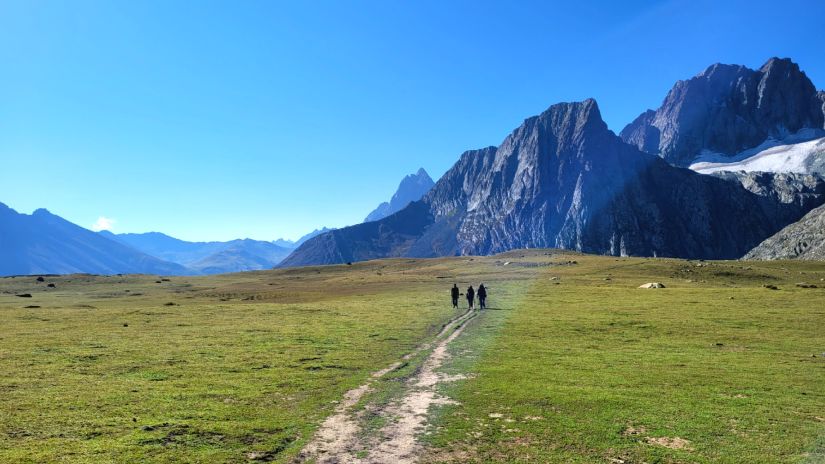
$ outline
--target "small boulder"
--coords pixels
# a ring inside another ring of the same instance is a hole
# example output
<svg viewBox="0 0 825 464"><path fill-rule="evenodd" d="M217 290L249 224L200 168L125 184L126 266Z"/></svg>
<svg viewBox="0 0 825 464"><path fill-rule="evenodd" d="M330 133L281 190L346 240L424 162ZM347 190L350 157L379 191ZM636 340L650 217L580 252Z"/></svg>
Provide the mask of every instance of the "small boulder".
<svg viewBox="0 0 825 464"><path fill-rule="evenodd" d="M662 288L666 288L664 284L657 282L649 282L651 283L646 283L638 287L639 288L651 289Z"/></svg>

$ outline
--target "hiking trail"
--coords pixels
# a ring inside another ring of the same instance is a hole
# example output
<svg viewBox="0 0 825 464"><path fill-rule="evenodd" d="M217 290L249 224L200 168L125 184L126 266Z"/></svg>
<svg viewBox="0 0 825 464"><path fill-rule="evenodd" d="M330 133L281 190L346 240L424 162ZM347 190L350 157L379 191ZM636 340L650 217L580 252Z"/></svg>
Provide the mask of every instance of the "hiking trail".
<svg viewBox="0 0 825 464"><path fill-rule="evenodd" d="M345 393L332 415L323 422L312 439L295 459L299 463L312 460L319 464L345 464L352 463L365 464L392 463L407 464L414 463L422 448L416 437L427 424L427 412L431 406L449 404L453 401L438 393L437 386L442 383L458 380L463 376L450 376L437 371L449 357L447 349L450 343L462 333L468 321L475 317L477 313L471 309L447 322L433 340L418 347L388 367L373 373L365 383ZM359 410L353 410L363 397L374 390L372 385L375 381L405 365L407 361L428 350L431 350L420 366L405 383L402 395L386 404L367 404ZM386 424L375 433L367 436L363 429L362 423L366 412L386 419Z"/></svg>

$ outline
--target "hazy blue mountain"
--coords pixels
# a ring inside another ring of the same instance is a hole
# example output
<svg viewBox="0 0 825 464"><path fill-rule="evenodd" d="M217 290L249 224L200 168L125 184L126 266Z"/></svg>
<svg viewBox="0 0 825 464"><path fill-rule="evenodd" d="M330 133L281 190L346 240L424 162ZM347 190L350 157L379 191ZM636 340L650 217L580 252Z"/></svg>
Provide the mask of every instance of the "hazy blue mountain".
<svg viewBox="0 0 825 464"><path fill-rule="evenodd" d="M418 201L434 186L434 182L422 167L416 173L405 176L400 183L399 186L389 202L383 202L365 218L365 222L375 221L391 215L399 211L414 201Z"/></svg>
<svg viewBox="0 0 825 464"><path fill-rule="evenodd" d="M178 239L159 232L135 233L129 233L115 234L108 231L99 232L108 238L121 242L145 253L165 260L186 265L204 258L209 255L220 251L226 247L225 242L190 242Z"/></svg>
<svg viewBox="0 0 825 464"><path fill-rule="evenodd" d="M281 238L272 242L274 244L285 248L289 248L293 249L298 247L308 240L314 237L319 235L330 231L335 229L324 227L320 229L316 229L308 233L301 237L296 241L288 240Z"/></svg>
<svg viewBox="0 0 825 464"><path fill-rule="evenodd" d="M772 58L757 71L738 65L715 64L691 79L677 82L666 96L660 108L646 111L620 131L622 139L645 152L660 156L672 164L687 167L699 158L711 158L719 162L771 140L780 141L807 129L809 139L822 137L825 120L825 99L798 65L789 59Z"/></svg>
<svg viewBox="0 0 825 464"><path fill-rule="evenodd" d="M556 104L540 115L527 119L498 146L466 152L421 201L415 202L395 214L381 220L335 230L307 241L282 262L282 266L338 263L384 257L486 254L527 247L555 247L599 254L699 258L737 258L786 225L795 221L825 200L818 187L812 189L802 183L770 181L762 184L788 186L788 195L760 194L747 189L740 180L703 175L673 166L626 143L607 128L593 99L582 102Z"/></svg>
<svg viewBox="0 0 825 464"><path fill-rule="evenodd" d="M188 242L157 232L141 233L113 234L109 232L101 232L101 234L128 245L147 254L188 267L194 272L208 274L248 271L272 268L291 252L291 248L282 247L270 242L247 239L241 239L224 242Z"/></svg>
<svg viewBox="0 0 825 464"><path fill-rule="evenodd" d="M43 209L38 209L32 215L20 214L0 202L0 275L88 273L100 274L135 273L170 275L186 274L191 272L183 266L153 257L128 246L76 225Z"/></svg>
<svg viewBox="0 0 825 464"><path fill-rule="evenodd" d="M189 267L203 274L211 274L269 269L273 268L291 253L292 249L278 246L271 243L247 239L226 242L226 247L199 260L188 264Z"/></svg>

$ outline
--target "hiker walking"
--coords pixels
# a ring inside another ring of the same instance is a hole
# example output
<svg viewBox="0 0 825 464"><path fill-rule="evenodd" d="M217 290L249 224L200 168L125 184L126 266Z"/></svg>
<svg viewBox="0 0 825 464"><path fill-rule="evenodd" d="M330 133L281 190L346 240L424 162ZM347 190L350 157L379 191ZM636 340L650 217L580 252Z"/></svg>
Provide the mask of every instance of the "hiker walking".
<svg viewBox="0 0 825 464"><path fill-rule="evenodd" d="M458 308L458 304L460 293L459 289L455 283L451 290L451 295L453 308Z"/></svg>
<svg viewBox="0 0 825 464"><path fill-rule="evenodd" d="M471 286L467 289L466 293L466 297L468 302L468 305L469 309L474 309L474 302L475 292L472 286Z"/></svg>
<svg viewBox="0 0 825 464"><path fill-rule="evenodd" d="M477 294L480 306L480 309L486 309L486 300L487 294L485 286L481 283L477 291Z"/></svg>

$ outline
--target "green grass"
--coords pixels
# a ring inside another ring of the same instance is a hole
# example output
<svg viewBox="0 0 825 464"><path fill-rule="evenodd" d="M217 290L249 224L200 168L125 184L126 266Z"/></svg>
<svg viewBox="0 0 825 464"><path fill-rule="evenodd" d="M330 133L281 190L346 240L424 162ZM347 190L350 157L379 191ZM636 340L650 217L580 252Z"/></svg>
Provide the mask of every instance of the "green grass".
<svg viewBox="0 0 825 464"><path fill-rule="evenodd" d="M75 462L231 462L245 459L247 453L260 452L282 461L295 454L344 392L360 384L370 373L391 363L440 329L454 313L431 292L415 295L416 285L405 286L375 273L384 264L332 269L247 274L209 278L172 278L157 285L155 277L106 277L74 276L50 278L38 284L33 277L0 279L0 297L0 369L3 373L0 383L0 462L46 462L60 460ZM33 293L33 299L15 297L20 292ZM44 287L50 281L57 285L54 290Z"/></svg>
<svg viewBox="0 0 825 464"><path fill-rule="evenodd" d="M433 410L433 425L424 439L431 448L425 462L822 462L825 439L825 286L825 263L712 263L549 254L548 250L529 250L492 257L378 261L353 265L163 280L149 276L50 276L41 284L32 277L0 278L0 462L188 462L291 461L344 393L433 337L447 320L461 312L449 308L449 286L483 282L490 288L490 309L474 319L450 347L453 357L444 370L471 376L443 387L459 404ZM403 392L403 378L416 368L421 356L379 382L366 400L376 403L391 401ZM678 450L647 442L662 437L686 439L688 448ZM665 282L666 289L646 290L635 288L648 281ZM382 419L373 416L367 430L378 430ZM798 288L793 284L804 281L821 288Z"/></svg>
<svg viewBox="0 0 825 464"><path fill-rule="evenodd" d="M802 289L793 285L803 280L820 282L825 272L823 263L709 263L708 267L671 260L620 260L580 256L576 266L548 270L503 311L490 311L452 347L456 355L450 369L475 373L475 378L448 388L448 393L461 404L439 411L436 432L428 438L434 449L427 459L432 462L714 462L798 462L814 458L825 431L825 289ZM689 440L686 449L673 449L647 441L663 437ZM669 288L653 290L636 289L641 282L661 281ZM762 283L774 283L780 290L762 289Z"/></svg>

